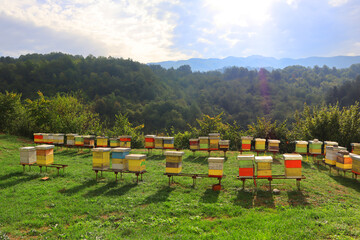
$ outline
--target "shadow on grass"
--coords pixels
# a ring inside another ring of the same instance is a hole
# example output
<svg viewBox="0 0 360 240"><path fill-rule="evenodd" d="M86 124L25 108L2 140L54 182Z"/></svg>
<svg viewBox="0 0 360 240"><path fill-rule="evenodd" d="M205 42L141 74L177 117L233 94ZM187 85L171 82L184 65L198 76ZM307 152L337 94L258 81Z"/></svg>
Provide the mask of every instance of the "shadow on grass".
<svg viewBox="0 0 360 240"><path fill-rule="evenodd" d="M272 193L271 191L257 190L254 197L254 207L261 207L274 208L275 206L275 205Z"/></svg>
<svg viewBox="0 0 360 240"><path fill-rule="evenodd" d="M143 204L157 203L166 201L168 198L171 192L175 190L175 188L172 188L168 186L163 186L165 187L160 188L157 192L152 195L149 196L145 199Z"/></svg>
<svg viewBox="0 0 360 240"><path fill-rule="evenodd" d="M75 194L84 189L92 186L97 184L97 181L94 179L90 179L92 180L88 180L84 182L80 185L74 187L66 190L62 192L63 194L67 195L71 195Z"/></svg>
<svg viewBox="0 0 360 240"><path fill-rule="evenodd" d="M125 185L124 185L119 188L114 188L106 192L104 195L109 196L121 196L125 194L133 188L139 185L136 183L129 183Z"/></svg>
<svg viewBox="0 0 360 240"><path fill-rule="evenodd" d="M12 173L11 173L4 175L0 177L0 180L5 180L9 178L20 176L24 175L24 173L22 172L14 172Z"/></svg>
<svg viewBox="0 0 360 240"><path fill-rule="evenodd" d="M308 206L310 205L308 201L307 200L307 196L304 195L302 191L287 191L288 198L288 202L290 206L298 207L299 206Z"/></svg>
<svg viewBox="0 0 360 240"><path fill-rule="evenodd" d="M90 191L83 195L85 197L95 197L101 195L102 195L107 191L112 188L113 188L117 186L117 183L115 182L110 182L108 183L103 186Z"/></svg>
<svg viewBox="0 0 360 240"><path fill-rule="evenodd" d="M238 191L237 198L234 202L235 205L241 206L244 208L252 208L253 206L253 201L255 194L253 190L242 190L242 189Z"/></svg>
<svg viewBox="0 0 360 240"><path fill-rule="evenodd" d="M166 156L164 155L158 154L160 155L150 155L145 159L148 160L161 160L159 161L165 160Z"/></svg>
<svg viewBox="0 0 360 240"><path fill-rule="evenodd" d="M306 162L302 161L302 166L301 164L302 168L309 169L311 168L311 166L309 162Z"/></svg>
<svg viewBox="0 0 360 240"><path fill-rule="evenodd" d="M202 196L200 200L202 201L200 202L209 203L216 203L218 200L220 193L220 191L214 191L211 189L207 189Z"/></svg>
<svg viewBox="0 0 360 240"><path fill-rule="evenodd" d="M183 159L183 161L187 161L189 162L196 163L204 165L207 165L208 164L208 160L207 162L208 157L206 156L188 156L187 158Z"/></svg>
<svg viewBox="0 0 360 240"><path fill-rule="evenodd" d="M21 178L17 178L11 181L2 183L0 185L0 189L3 189L17 185L21 183L26 182L37 178L40 176L37 174L35 175L29 175Z"/></svg>
<svg viewBox="0 0 360 240"><path fill-rule="evenodd" d="M352 178L349 178L350 174L348 173L347 177L336 175L331 175L330 177L332 178L340 184L344 186L349 187L357 191L358 192L360 192L360 181Z"/></svg>

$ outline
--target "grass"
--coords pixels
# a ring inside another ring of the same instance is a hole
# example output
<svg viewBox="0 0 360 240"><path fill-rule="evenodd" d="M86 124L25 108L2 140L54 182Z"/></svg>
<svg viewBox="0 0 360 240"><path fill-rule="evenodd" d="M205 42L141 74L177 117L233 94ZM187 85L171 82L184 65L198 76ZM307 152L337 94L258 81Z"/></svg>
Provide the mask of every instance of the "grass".
<svg viewBox="0 0 360 240"><path fill-rule="evenodd" d="M242 182L236 179L238 168L236 158L238 152L228 152L223 172L228 176L222 181L223 190L214 193L211 188L218 180L208 178L198 179L194 188L190 177L174 177L175 183L169 186L167 177L163 175L165 168L165 159L161 152L154 150L152 155L148 156L146 166L148 173L144 174L144 181L137 185L135 174L123 174L123 180L116 183L114 174L105 172L100 180L95 182L95 174L92 170L92 155L87 149L82 152L57 148L54 157L56 163L69 165L64 174L57 175L57 169L50 169L40 174L38 166L24 172L19 163L19 147L32 145L30 141L7 135L0 135L0 239L40 238L45 239L205 239L360 239L360 181L350 177L338 176L334 171L331 176L324 166L317 167L312 162L303 162L303 173L308 179L301 181L301 191L297 190L295 180L273 180L272 187L281 190L280 195L274 195L268 191L268 180L258 180L256 189L252 181L246 181L244 190L242 190ZM185 151L183 162L183 172L207 173L207 153L199 152L194 155L189 151ZM283 174L284 166L282 160L276 160L273 166L273 174ZM50 181L40 181L43 176L50 176ZM145 150L138 149L131 152L145 153ZM212 153L211 156L220 156L220 153Z"/></svg>

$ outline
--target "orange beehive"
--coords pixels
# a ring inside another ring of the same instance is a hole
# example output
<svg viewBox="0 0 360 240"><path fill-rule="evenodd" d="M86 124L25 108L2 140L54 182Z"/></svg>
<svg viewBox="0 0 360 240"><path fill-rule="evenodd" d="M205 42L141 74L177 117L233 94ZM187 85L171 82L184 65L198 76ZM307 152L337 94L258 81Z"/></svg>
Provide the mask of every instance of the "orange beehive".
<svg viewBox="0 0 360 240"><path fill-rule="evenodd" d="M145 138L145 148L150 149L156 148L155 147L155 139L153 139L157 136L153 135L146 135Z"/></svg>
<svg viewBox="0 0 360 240"><path fill-rule="evenodd" d="M43 144L45 145L39 145L35 147L36 149L36 154L37 164L40 166L46 166L51 165L54 161L53 153L54 145L49 145Z"/></svg>

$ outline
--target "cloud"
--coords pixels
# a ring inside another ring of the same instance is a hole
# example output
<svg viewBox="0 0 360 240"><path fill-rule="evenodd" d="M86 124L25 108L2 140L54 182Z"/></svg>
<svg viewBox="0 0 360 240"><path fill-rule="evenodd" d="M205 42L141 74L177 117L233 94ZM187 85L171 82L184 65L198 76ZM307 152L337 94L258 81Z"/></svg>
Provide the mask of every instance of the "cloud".
<svg viewBox="0 0 360 240"><path fill-rule="evenodd" d="M331 0L327 3L330 3L328 4L334 7L337 7L345 4L349 1L347 0Z"/></svg>

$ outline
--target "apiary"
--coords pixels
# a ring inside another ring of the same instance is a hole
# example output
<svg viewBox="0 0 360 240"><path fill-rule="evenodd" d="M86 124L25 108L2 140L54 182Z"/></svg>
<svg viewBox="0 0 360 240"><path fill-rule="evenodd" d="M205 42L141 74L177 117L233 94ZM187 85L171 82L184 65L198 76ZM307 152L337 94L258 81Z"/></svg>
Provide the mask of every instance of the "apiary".
<svg viewBox="0 0 360 240"><path fill-rule="evenodd" d="M118 148L113 148L111 151L112 169L119 170L128 170L128 164L127 159L124 158L130 153L131 149L130 148L126 148L116 147Z"/></svg>
<svg viewBox="0 0 360 240"><path fill-rule="evenodd" d="M84 137L83 135L84 145L86 147L95 147L95 136L93 135L85 135Z"/></svg>
<svg viewBox="0 0 360 240"><path fill-rule="evenodd" d="M357 173L355 174L360 174L360 155L356 154L350 153L350 157L352 158L352 172Z"/></svg>
<svg viewBox="0 0 360 240"><path fill-rule="evenodd" d="M357 154L359 155L360 153L360 143L351 143L352 151L352 153Z"/></svg>
<svg viewBox="0 0 360 240"><path fill-rule="evenodd" d="M219 146L220 134L218 133L210 133L209 136L209 150L219 150Z"/></svg>
<svg viewBox="0 0 360 240"><path fill-rule="evenodd" d="M338 143L333 141L324 141L324 155L326 155L327 146L332 146L337 147L338 145Z"/></svg>
<svg viewBox="0 0 360 240"><path fill-rule="evenodd" d="M174 149L174 137L163 137L163 148L166 149Z"/></svg>
<svg viewBox="0 0 360 240"><path fill-rule="evenodd" d="M253 137L247 136L242 136L241 139L242 139L242 143L241 150L244 151L250 151L251 149L251 142L253 139Z"/></svg>
<svg viewBox="0 0 360 240"><path fill-rule="evenodd" d="M253 177L254 175L254 155L249 154L245 154L243 155L239 155L238 154L237 159L239 162L239 177Z"/></svg>
<svg viewBox="0 0 360 240"><path fill-rule="evenodd" d="M337 154L337 158L336 167L341 169L346 170L352 169L352 159L349 155L349 152L346 150L340 150Z"/></svg>
<svg viewBox="0 0 360 240"><path fill-rule="evenodd" d="M70 146L74 146L75 144L75 136L78 134L74 134L70 133L71 134L66 134L66 144Z"/></svg>
<svg viewBox="0 0 360 240"><path fill-rule="evenodd" d="M322 148L323 142L319 141L318 139L314 139L314 140L309 141L309 152L310 154L319 155L322 153Z"/></svg>
<svg viewBox="0 0 360 240"><path fill-rule="evenodd" d="M47 166L53 164L54 160L53 149L54 149L54 145L49 145L45 144L43 145L39 145L35 147L36 149L36 160L38 165L41 166Z"/></svg>
<svg viewBox="0 0 360 240"><path fill-rule="evenodd" d="M279 152L279 146L280 142L279 140L269 139L268 142L268 151L271 152Z"/></svg>
<svg viewBox="0 0 360 240"><path fill-rule="evenodd" d="M36 144L40 143L43 143L43 134L41 133L35 133L33 134L34 138L34 143L38 143Z"/></svg>
<svg viewBox="0 0 360 240"><path fill-rule="evenodd" d="M75 135L75 146L80 146L78 147L84 146L84 139L82 135Z"/></svg>
<svg viewBox="0 0 360 240"><path fill-rule="evenodd" d="M295 152L301 154L307 154L308 150L307 151L308 143L307 141L295 141L296 145L296 147Z"/></svg>
<svg viewBox="0 0 360 240"><path fill-rule="evenodd" d="M283 154L284 161L285 167L285 177L288 178L301 178L302 176L302 156L299 154Z"/></svg>
<svg viewBox="0 0 360 240"><path fill-rule="evenodd" d="M182 170L182 157L184 154L184 152L176 151L167 151L163 154L166 156L166 173L175 173L177 174L181 172Z"/></svg>
<svg viewBox="0 0 360 240"><path fill-rule="evenodd" d="M120 143L120 147L122 147L131 148L131 144L132 136L126 135L122 136L119 137Z"/></svg>
<svg viewBox="0 0 360 240"><path fill-rule="evenodd" d="M199 137L199 150L209 150L209 137Z"/></svg>
<svg viewBox="0 0 360 240"><path fill-rule="evenodd" d="M266 139L258 138L257 138L255 140L255 150L258 151L265 151L265 145Z"/></svg>
<svg viewBox="0 0 360 240"><path fill-rule="evenodd" d="M230 140L220 140L219 142L219 146L220 150L225 151L229 150L230 144Z"/></svg>
<svg viewBox="0 0 360 240"><path fill-rule="evenodd" d="M23 164L32 164L36 163L37 158L36 157L36 151L35 147L22 147L19 149L20 153L20 163Z"/></svg>
<svg viewBox="0 0 360 240"><path fill-rule="evenodd" d="M210 157L208 158L209 170L209 174L208 172L209 177L222 177L223 175L223 168L224 158L222 157Z"/></svg>
<svg viewBox="0 0 360 240"><path fill-rule="evenodd" d="M110 147L116 147L114 148L119 147L120 147L120 139L118 138L109 138Z"/></svg>
<svg viewBox="0 0 360 240"><path fill-rule="evenodd" d="M93 157L93 170L108 170L110 166L110 154L111 148L105 148L99 147L101 148L94 148L92 149Z"/></svg>
<svg viewBox="0 0 360 240"><path fill-rule="evenodd" d="M145 148L150 149L156 148L155 147L155 139L153 139L157 136L153 135L146 135L145 138Z"/></svg>
<svg viewBox="0 0 360 240"><path fill-rule="evenodd" d="M106 147L104 148L108 147L108 137L104 136L97 136L96 139L96 147Z"/></svg>
<svg viewBox="0 0 360 240"><path fill-rule="evenodd" d="M129 171L136 172L141 172L145 170L145 165L146 155L140 154L129 154L125 156L125 158L128 162L128 165Z"/></svg>
<svg viewBox="0 0 360 240"><path fill-rule="evenodd" d="M265 178L268 177L272 177L272 166L273 158L270 156L257 156L256 155L255 160L257 171L257 177L261 177Z"/></svg>
<svg viewBox="0 0 360 240"><path fill-rule="evenodd" d="M53 134L53 143L59 145L63 145L64 143L64 141L65 135L61 133L56 133L58 134Z"/></svg>
<svg viewBox="0 0 360 240"><path fill-rule="evenodd" d="M191 150L199 150L199 139L189 139L190 149Z"/></svg>
<svg viewBox="0 0 360 240"><path fill-rule="evenodd" d="M331 146L327 146L326 148L325 163L330 165L335 166L337 161L337 153L341 150L346 150L346 148L342 147Z"/></svg>

